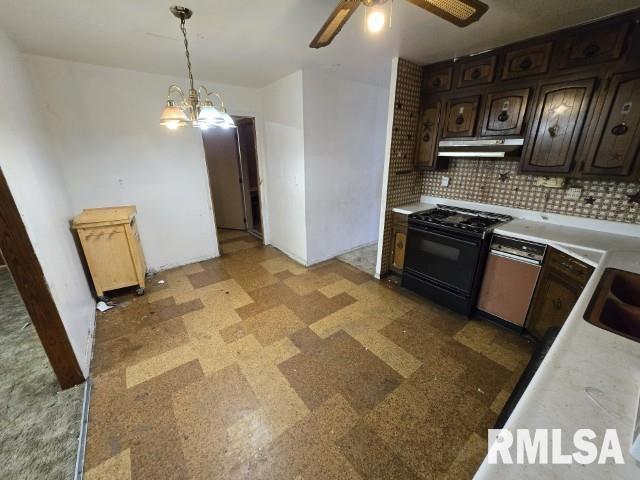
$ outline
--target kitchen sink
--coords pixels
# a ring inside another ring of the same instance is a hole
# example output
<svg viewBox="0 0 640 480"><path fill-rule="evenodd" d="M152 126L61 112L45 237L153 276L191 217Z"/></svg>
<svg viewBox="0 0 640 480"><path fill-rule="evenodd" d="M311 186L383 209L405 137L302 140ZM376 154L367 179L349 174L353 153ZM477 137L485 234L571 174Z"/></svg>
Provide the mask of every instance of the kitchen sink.
<svg viewBox="0 0 640 480"><path fill-rule="evenodd" d="M640 275L617 269L606 269L586 312L586 320L594 325L640 343Z"/></svg>

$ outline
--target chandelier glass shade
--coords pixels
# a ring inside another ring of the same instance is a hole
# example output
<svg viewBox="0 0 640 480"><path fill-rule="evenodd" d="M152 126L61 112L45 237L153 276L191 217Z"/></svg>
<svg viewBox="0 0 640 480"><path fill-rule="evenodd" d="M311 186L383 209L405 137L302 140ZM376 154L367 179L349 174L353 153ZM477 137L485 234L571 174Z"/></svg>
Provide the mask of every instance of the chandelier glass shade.
<svg viewBox="0 0 640 480"><path fill-rule="evenodd" d="M222 99L220 95L214 92L209 92L206 87L201 86L196 90L194 86L185 22L192 16L193 12L187 8L173 5L170 9L174 16L180 19L180 28L183 34L187 63L189 82L189 90L185 93L178 85L172 85L168 88L166 104L160 118L160 124L172 130L188 125L205 129L214 127L225 128L235 128L235 124L232 118L227 112ZM212 98L216 100L215 105Z"/></svg>

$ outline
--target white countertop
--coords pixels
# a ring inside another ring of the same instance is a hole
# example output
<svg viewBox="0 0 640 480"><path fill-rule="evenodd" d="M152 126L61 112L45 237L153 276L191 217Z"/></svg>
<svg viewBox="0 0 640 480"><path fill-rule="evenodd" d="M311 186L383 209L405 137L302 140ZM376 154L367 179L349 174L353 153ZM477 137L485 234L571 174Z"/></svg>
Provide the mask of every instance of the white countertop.
<svg viewBox="0 0 640 480"><path fill-rule="evenodd" d="M640 273L640 226L577 218L439 198L423 197L422 202L393 210L408 214L433 207L438 203L509 214L517 218L495 229L495 233L550 245L594 266L595 270L557 338L504 427L513 431L517 429L560 428L563 432L563 453L573 453L572 436L578 428L591 428L597 435L595 442L600 448L605 429L616 429L621 443L625 464L583 465L575 463L568 465L489 465L485 459L474 478L478 480L511 479L640 479L640 464L629 453L640 392L640 344L595 326L584 320L584 314L605 269L614 268ZM582 224L589 228L577 228Z"/></svg>
<svg viewBox="0 0 640 480"><path fill-rule="evenodd" d="M421 211L436 208L436 204L424 203L420 202L401 206L393 208L393 212L409 215Z"/></svg>
<svg viewBox="0 0 640 480"><path fill-rule="evenodd" d="M630 445L640 390L640 344L592 325L584 320L584 314L605 268L615 268L640 273L640 238L527 220L516 219L496 229L495 233L548 244L597 267L556 340L505 426L513 432L517 429L558 428L563 429L564 453L573 452L572 436L578 428L590 428L596 432L598 449L606 429L616 428L626 464L584 465L575 463L568 465L490 465L485 461L474 477L479 480L490 479L601 479L640 479L640 464L628 452Z"/></svg>

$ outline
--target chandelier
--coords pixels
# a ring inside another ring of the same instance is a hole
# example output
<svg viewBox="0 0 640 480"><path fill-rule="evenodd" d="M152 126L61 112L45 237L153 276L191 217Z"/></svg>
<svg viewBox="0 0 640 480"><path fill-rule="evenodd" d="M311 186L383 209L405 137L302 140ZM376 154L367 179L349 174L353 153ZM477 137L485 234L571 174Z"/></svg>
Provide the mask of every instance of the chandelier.
<svg viewBox="0 0 640 480"><path fill-rule="evenodd" d="M174 84L168 87L167 99L165 107L160 118L161 125L173 130L188 124L203 129L212 127L235 128L235 123L226 110L221 96L214 92L209 92L206 87L200 86L196 91L191 68L191 61L188 46L187 34L185 24L194 12L186 7L178 6L171 6L169 11L180 20L180 28L183 35L186 54L189 83L189 88L186 95L180 87ZM212 98L217 100L218 108L214 104ZM179 96L179 101L174 100L174 96Z"/></svg>

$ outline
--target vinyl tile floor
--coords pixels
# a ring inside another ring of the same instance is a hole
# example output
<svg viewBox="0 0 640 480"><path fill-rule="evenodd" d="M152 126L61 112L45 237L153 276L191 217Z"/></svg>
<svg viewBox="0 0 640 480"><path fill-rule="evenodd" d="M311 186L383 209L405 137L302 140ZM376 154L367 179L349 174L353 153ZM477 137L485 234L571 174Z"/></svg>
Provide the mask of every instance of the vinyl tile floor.
<svg viewBox="0 0 640 480"><path fill-rule="evenodd" d="M377 256L377 244L373 244L358 248L337 257L338 259L355 267L373 276L375 272Z"/></svg>
<svg viewBox="0 0 640 480"><path fill-rule="evenodd" d="M92 371L93 383L85 468L87 480L108 478L129 479L340 479L396 478L400 479L471 478L486 453L486 429L491 427L531 354L532 346L519 336L484 322L465 319L336 259L306 269L248 234L227 233L220 235L221 257L159 273L150 281L145 296L127 298L127 306L99 314Z"/></svg>
<svg viewBox="0 0 640 480"><path fill-rule="evenodd" d="M74 473L80 428L83 393L83 386L61 391L54 373L7 267L0 267L0 478L16 480L25 479L71 479Z"/></svg>

